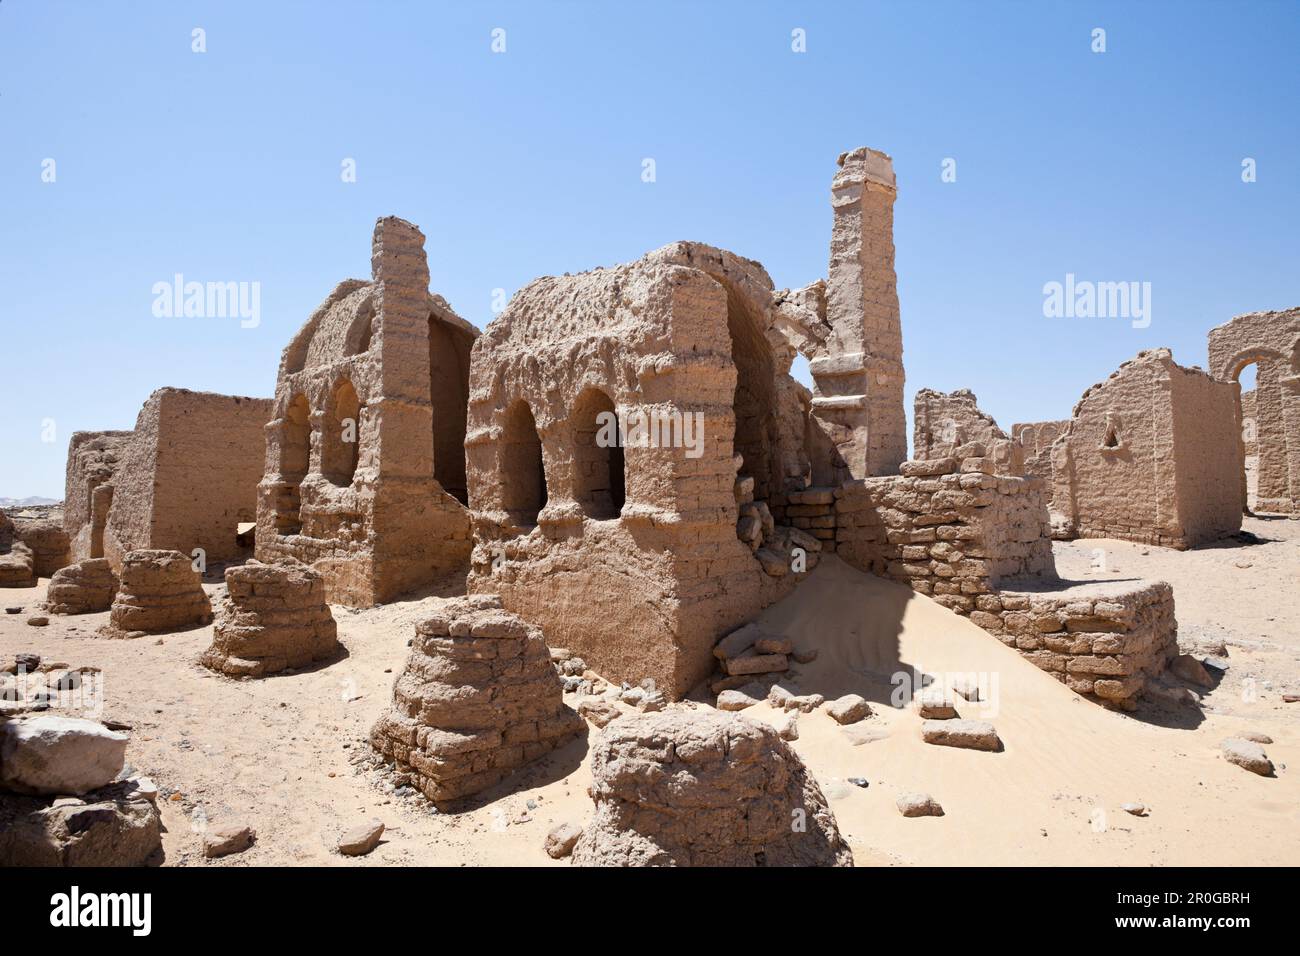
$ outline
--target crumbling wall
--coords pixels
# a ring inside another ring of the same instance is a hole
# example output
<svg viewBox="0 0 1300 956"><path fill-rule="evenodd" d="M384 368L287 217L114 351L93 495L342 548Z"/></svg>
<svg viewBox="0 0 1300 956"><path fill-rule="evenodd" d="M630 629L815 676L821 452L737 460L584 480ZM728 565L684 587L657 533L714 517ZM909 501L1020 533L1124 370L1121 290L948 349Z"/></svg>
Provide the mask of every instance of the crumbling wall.
<svg viewBox="0 0 1300 956"><path fill-rule="evenodd" d="M69 537L70 561L75 562L103 556L103 535L107 522L108 506L111 502L111 491L100 491L97 505L95 491L111 483L127 446L134 433L130 431L114 431L96 432L78 431L70 439L66 470L64 506L64 528Z"/></svg>
<svg viewBox="0 0 1300 956"><path fill-rule="evenodd" d="M257 485L264 457L263 427L271 415L271 400L190 391L176 388L161 388L152 393L140 412L132 438L126 446L113 479L113 493L105 537L105 555L116 570L128 551L147 548L179 551L190 556L200 548L208 561L227 561L247 556L236 540L237 524L255 519Z"/></svg>
<svg viewBox="0 0 1300 956"><path fill-rule="evenodd" d="M1172 590L1167 584L1123 581L1095 585L1066 582L1056 577L1043 479L996 476L975 471L958 472L955 459L903 462L902 475L849 483L835 491L836 553L853 566L905 584L984 628L1079 693L1112 707L1131 710L1151 679L1158 677L1177 652ZM968 467L977 467L978 459L968 459Z"/></svg>
<svg viewBox="0 0 1300 956"><path fill-rule="evenodd" d="M874 478L846 484L835 491L836 554L856 567L903 583L961 614L977 609L976 597L995 590L1000 581L1017 576L1055 574L1042 480L957 471L954 459L904 462L902 476Z"/></svg>
<svg viewBox="0 0 1300 956"><path fill-rule="evenodd" d="M1256 461L1256 509L1263 512L1300 513L1300 307L1284 311L1251 313L1238 316L1209 332L1209 370L1216 379L1235 382L1244 368L1256 364L1256 384L1253 399L1252 419ZM1241 495L1245 499L1245 478L1243 474Z"/></svg>
<svg viewBox="0 0 1300 956"><path fill-rule="evenodd" d="M1017 423L1012 426L1013 441L1018 445L1025 476L1042 478L1047 482L1049 495L1049 506L1052 487L1052 446L1069 425L1069 419L1029 423Z"/></svg>
<svg viewBox="0 0 1300 956"><path fill-rule="evenodd" d="M471 547L469 514L464 505L463 426L470 350L477 331L430 291L423 234L412 224L390 216L377 222L372 243L372 279L341 282L285 349L279 373L272 417L266 428L266 454L258 499L257 558L268 563L288 556L312 565L324 578L330 601L364 607L390 599L465 565Z"/></svg>
<svg viewBox="0 0 1300 956"><path fill-rule="evenodd" d="M974 442L985 447L987 455L997 462L997 474L1024 475L1023 451L998 426L995 420L979 408L975 394L970 389L961 389L947 394L926 388L918 391L914 403L913 459L921 460L957 457L957 449Z"/></svg>
<svg viewBox="0 0 1300 956"><path fill-rule="evenodd" d="M893 209L897 191L891 157L874 149L860 148L839 155L831 192L833 222L828 277L804 288L779 292L775 302L781 323L808 356L815 388L810 400L810 437L808 443L814 469L811 483L820 486L835 485L847 480L894 473L907 454L901 326L894 268Z"/></svg>
<svg viewBox="0 0 1300 956"><path fill-rule="evenodd" d="M1204 371L1178 366L1167 349L1145 351L1123 365L1104 382L1089 388L1074 409L1070 425L1053 446L1053 508L1063 516L1070 536L1119 538L1185 549L1239 529L1241 519L1227 516L1241 507L1243 465L1237 386L1212 380Z"/></svg>

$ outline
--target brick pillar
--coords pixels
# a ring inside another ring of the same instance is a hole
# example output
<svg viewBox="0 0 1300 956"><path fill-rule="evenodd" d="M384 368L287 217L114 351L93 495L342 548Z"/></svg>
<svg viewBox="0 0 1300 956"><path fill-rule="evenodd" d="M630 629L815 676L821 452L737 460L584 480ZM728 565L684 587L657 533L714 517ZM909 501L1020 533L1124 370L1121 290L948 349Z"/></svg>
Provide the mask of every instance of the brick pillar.
<svg viewBox="0 0 1300 956"><path fill-rule="evenodd" d="M894 266L893 213L896 188L891 158L875 150L859 148L840 156L832 187L833 226L827 293L827 319L833 331L828 354L809 363L816 386L813 413L838 449L837 480L897 473L907 449L901 327Z"/></svg>

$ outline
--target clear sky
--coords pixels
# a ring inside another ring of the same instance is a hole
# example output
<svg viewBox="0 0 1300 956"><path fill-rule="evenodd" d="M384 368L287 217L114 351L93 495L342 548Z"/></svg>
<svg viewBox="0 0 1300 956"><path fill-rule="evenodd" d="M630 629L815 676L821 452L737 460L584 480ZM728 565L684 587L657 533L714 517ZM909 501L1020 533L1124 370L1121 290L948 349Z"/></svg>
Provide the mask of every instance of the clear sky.
<svg viewBox="0 0 1300 956"><path fill-rule="evenodd" d="M160 386L270 396L282 347L341 278L367 277L373 220L395 213L426 232L433 288L480 328L492 319L494 289L511 293L533 278L627 261L675 239L707 241L763 262L779 289L826 275L830 223L829 184L838 152L865 144L892 154L899 184L895 234L909 401L918 387L971 388L1001 424L1067 416L1084 389L1145 347L1169 346L1182 364L1205 364L1206 331L1237 313L1300 305L1300 3L883 3L505 3L51 2L0 0L0 345L5 403L0 425L0 496L61 496L67 440L75 429L129 428L148 393ZM1044 285L1070 274L1085 280L1151 282L1151 321L1044 317ZM260 325L244 329L238 319L156 317L153 286L180 273L190 282L260 282ZM793 30L805 30L807 52L792 51ZM194 28L205 30L206 52L192 52ZM942 181L944 159L956 160L956 182ZM1256 182L1242 182L1245 158L1255 160ZM1105 29L1105 53L1093 52L1095 27ZM505 30L505 53L491 50L496 28ZM645 158L655 160L655 182L642 181ZM342 181L347 158L356 161L356 182Z"/></svg>

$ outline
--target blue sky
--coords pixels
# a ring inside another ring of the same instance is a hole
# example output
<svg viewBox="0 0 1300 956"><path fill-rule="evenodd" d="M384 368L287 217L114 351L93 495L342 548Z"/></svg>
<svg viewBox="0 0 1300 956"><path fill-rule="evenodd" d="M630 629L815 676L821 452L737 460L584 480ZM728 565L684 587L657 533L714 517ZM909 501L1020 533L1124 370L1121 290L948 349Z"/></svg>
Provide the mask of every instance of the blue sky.
<svg viewBox="0 0 1300 956"><path fill-rule="evenodd" d="M369 276L369 237L376 217L396 213L426 232L433 288L480 328L491 320L493 289L514 291L534 277L627 261L675 239L704 240L763 262L779 289L825 276L830 223L829 183L839 151L866 144L892 154L899 183L895 234L909 399L918 387L971 388L1001 424L1066 416L1084 389L1141 349L1167 345L1183 364L1204 364L1206 331L1240 312L1300 305L1300 4L577 3L75 3L2 0L0 18L0 329L7 411L0 422L0 496L61 495L67 440L73 430L131 427L144 398L159 385L270 396L282 346L341 278ZM1043 317L1043 285L1070 274L1087 280L1151 282L1152 322ZM243 329L236 318L156 318L152 287L179 272L189 280L260 282L261 325ZM343 159L356 159L357 182L341 182ZM956 159L957 182L941 182L943 159ZM1241 161L1256 160L1257 182L1242 183ZM193 28L206 31L206 53L191 52ZM505 29L506 53L492 53L492 29ZM1106 29L1106 53L1091 52L1095 27ZM793 29L806 30L807 52L791 51ZM641 181L645 157L655 159L657 182ZM55 182L42 182L44 160L55 159Z"/></svg>

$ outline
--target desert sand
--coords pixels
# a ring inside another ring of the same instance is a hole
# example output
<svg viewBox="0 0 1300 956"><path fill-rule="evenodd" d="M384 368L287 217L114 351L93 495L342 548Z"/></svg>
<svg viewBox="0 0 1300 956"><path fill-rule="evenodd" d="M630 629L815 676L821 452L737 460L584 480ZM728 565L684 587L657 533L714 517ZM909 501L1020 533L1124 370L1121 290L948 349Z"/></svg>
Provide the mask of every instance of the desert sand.
<svg viewBox="0 0 1300 956"><path fill-rule="evenodd" d="M845 729L820 710L799 717L796 749L820 783L860 865L1263 865L1300 863L1300 748L1300 704L1283 704L1281 694L1300 692L1300 522L1246 518L1245 525L1261 542L1226 541L1186 553L1117 541L1084 540L1054 545L1059 569L1068 578L1140 577L1173 583L1182 640L1225 642L1228 670L1197 706L1150 703L1131 716L1083 700L970 621L895 583L863 574L828 556L794 595L766 610L759 622L818 649L818 658L785 676L805 693L860 693L871 702L874 715ZM542 842L553 824L584 821L590 812L586 740L579 739L472 801L462 813L437 813L422 798L395 796L385 774L372 769L368 729L389 702L390 689L429 596L457 593L462 583L451 578L428 595L360 612L334 607L344 656L311 668L254 681L220 678L196 662L211 640L210 626L156 637L112 640L94 634L109 615L52 616L47 628L26 625L48 585L5 591L4 606L24 606L24 613L0 615L0 660L28 650L68 664L103 668L106 719L131 725L128 764L159 784L167 865L569 865L546 857ZM987 706L958 701L960 716L992 720L1005 746L996 754L923 744L914 708L893 708L891 675L914 669L938 676L975 671L995 693ZM1258 777L1221 759L1219 740L1249 730L1269 734L1276 777ZM204 826L247 823L258 831L256 846L242 854L208 862L200 849ZM346 859L333 850L340 832L374 817L387 825L382 844L368 856ZM894 801L912 790L928 792L945 808L943 817L904 818ZM774 723L780 712L763 703L744 713ZM1149 815L1139 818L1120 809L1124 803L1144 803ZM678 706L707 708L698 694Z"/></svg>

